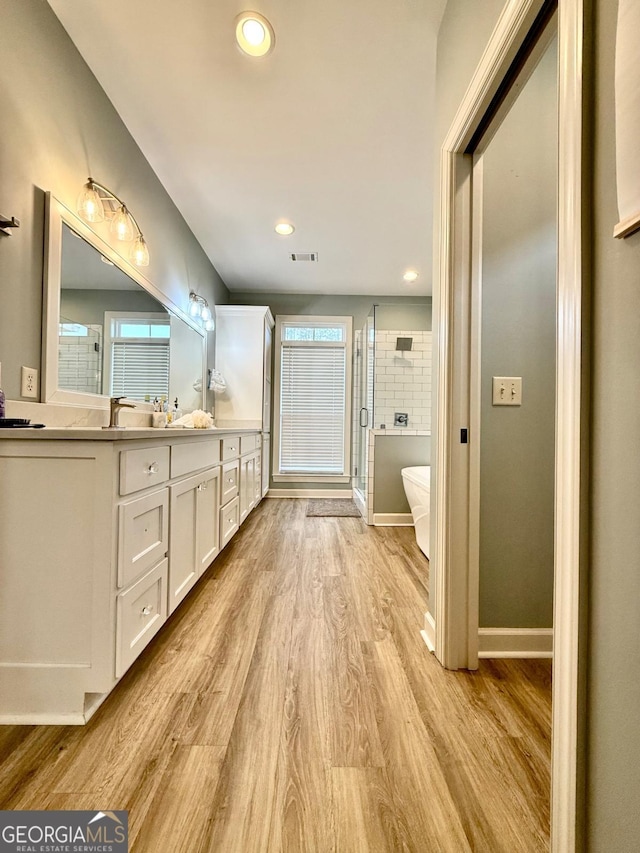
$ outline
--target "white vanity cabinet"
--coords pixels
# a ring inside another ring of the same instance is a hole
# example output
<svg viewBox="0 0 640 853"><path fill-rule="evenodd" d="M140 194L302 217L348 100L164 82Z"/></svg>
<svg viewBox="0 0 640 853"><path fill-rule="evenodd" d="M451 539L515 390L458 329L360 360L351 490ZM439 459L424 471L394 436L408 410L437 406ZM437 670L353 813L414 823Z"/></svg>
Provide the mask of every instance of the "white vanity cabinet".
<svg viewBox="0 0 640 853"><path fill-rule="evenodd" d="M162 430L103 431L79 430L6 431L8 437L0 436L0 588L0 723L80 724L86 722L239 527L240 446L243 435L208 432L199 436Z"/></svg>
<svg viewBox="0 0 640 853"><path fill-rule="evenodd" d="M269 308L265 306L244 306L225 305L216 307L216 338L215 361L216 367L226 379L227 388L224 394L216 394L215 405L216 424L228 428L257 428L263 430L260 466L262 480L260 496L264 496L268 490L269 474L272 386L272 347L274 320Z"/></svg>
<svg viewBox="0 0 640 853"><path fill-rule="evenodd" d="M240 524L242 524L252 510L262 498L261 477L262 460L261 455L262 438L260 434L242 436L241 441L240 476L239 494L240 502L239 510L240 514Z"/></svg>

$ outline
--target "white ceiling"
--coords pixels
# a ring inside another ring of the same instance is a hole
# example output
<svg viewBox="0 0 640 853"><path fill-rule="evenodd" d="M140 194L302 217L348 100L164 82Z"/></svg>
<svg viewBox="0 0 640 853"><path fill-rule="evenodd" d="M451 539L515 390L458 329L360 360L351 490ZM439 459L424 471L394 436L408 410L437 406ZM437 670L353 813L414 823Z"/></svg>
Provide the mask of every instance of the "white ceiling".
<svg viewBox="0 0 640 853"><path fill-rule="evenodd" d="M432 140L436 33L447 0L246 0L132 0L48 0L230 290L303 293L424 295L431 292L432 239L431 228L434 162ZM253 60L240 52L234 41L234 17L249 8L269 18L277 39L271 55ZM274 224L283 218L295 223L296 233L289 238L275 235ZM289 252L319 252L318 263L291 262ZM409 267L421 272L416 284L403 283L402 274Z"/></svg>

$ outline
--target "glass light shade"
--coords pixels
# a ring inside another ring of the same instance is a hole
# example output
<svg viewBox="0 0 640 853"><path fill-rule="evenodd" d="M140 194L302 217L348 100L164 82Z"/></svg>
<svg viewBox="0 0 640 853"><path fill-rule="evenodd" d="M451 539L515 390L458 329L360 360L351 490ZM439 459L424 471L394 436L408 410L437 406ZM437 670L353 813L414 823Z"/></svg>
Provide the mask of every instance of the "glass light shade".
<svg viewBox="0 0 640 853"><path fill-rule="evenodd" d="M132 221L125 205L122 205L112 218L110 228L111 232L118 240L130 242L134 237L135 233Z"/></svg>
<svg viewBox="0 0 640 853"><path fill-rule="evenodd" d="M149 266L149 252L145 241L142 235L140 234L133 244L130 256L130 259L138 266Z"/></svg>
<svg viewBox="0 0 640 853"><path fill-rule="evenodd" d="M416 281L419 276L418 272L414 270L407 270L403 276L403 279L408 282L412 282Z"/></svg>
<svg viewBox="0 0 640 853"><path fill-rule="evenodd" d="M103 221L105 216L103 203L98 191L92 181L87 181L78 197L77 204L77 211L82 218L88 222L95 223Z"/></svg>
<svg viewBox="0 0 640 853"><path fill-rule="evenodd" d="M214 319L210 317L205 323L205 329L210 332L215 330L215 326Z"/></svg>
<svg viewBox="0 0 640 853"><path fill-rule="evenodd" d="M207 305L203 305L201 309L201 318L205 321L207 321L211 319L212 315L211 309Z"/></svg>
<svg viewBox="0 0 640 853"><path fill-rule="evenodd" d="M191 317L197 318L201 316L201 305L195 297L190 297L190 302L188 312Z"/></svg>

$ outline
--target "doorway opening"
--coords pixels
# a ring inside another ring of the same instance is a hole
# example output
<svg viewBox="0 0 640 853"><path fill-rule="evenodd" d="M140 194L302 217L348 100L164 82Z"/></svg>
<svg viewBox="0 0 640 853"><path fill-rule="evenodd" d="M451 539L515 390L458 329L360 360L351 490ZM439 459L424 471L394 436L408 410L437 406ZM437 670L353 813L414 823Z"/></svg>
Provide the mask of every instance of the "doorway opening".
<svg viewBox="0 0 640 853"><path fill-rule="evenodd" d="M485 183L489 139L514 101L514 67L527 80L526 59L543 45L539 35L554 8L543 0L516 0L506 5L443 146L441 158L440 265L435 303L438 364L435 426L436 466L433 496L433 582L424 635L446 668L471 668L478 663L481 594L478 572L482 545L479 531L482 448L482 411L487 379L497 378L496 395L521 393L516 379L522 378L523 410L531 384L524 381L518 366L499 368L474 360L481 338L481 307L473 279L486 274L486 244L478 239L479 222L474 222L474 209L483 209L487 201L479 192ZM557 284L554 317L555 391L553 481L553 649L552 822L552 851L576 851L579 776L577 748L579 680L578 675L581 539L581 469L584 459L581 400L582 234L582 53L584 8L582 0L559 0L557 23L558 76L557 271ZM502 424L514 425L513 408L494 409L491 398L489 411ZM496 602L485 599L482 606L495 614ZM503 465L505 482L511 474L508 457ZM554 392L546 381L545 407ZM512 533L511 520L498 536ZM533 211L516 209L517 216Z"/></svg>

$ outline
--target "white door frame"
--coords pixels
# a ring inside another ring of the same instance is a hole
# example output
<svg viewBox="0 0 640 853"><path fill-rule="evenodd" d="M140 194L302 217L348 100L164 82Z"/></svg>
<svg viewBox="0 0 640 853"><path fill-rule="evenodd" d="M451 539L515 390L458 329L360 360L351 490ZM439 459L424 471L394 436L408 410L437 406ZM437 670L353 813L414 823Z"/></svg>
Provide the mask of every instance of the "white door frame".
<svg viewBox="0 0 640 853"><path fill-rule="evenodd" d="M433 572L434 587L425 629L433 641L437 658L448 668L467 667L478 641L468 617L474 594L473 580L469 576L469 491L472 486L468 445L460 444L460 428L470 427L471 401L470 353L471 247L470 235L471 157L464 153L543 5L545 0L508 0L442 147L440 175L440 227L435 349L437 362ZM573 853L576 849L578 781L578 666L580 583L581 426L582 266L582 132L583 99L582 78L584 0L558 0L559 119L557 332L556 337L556 382L554 648L551 824L553 853Z"/></svg>

